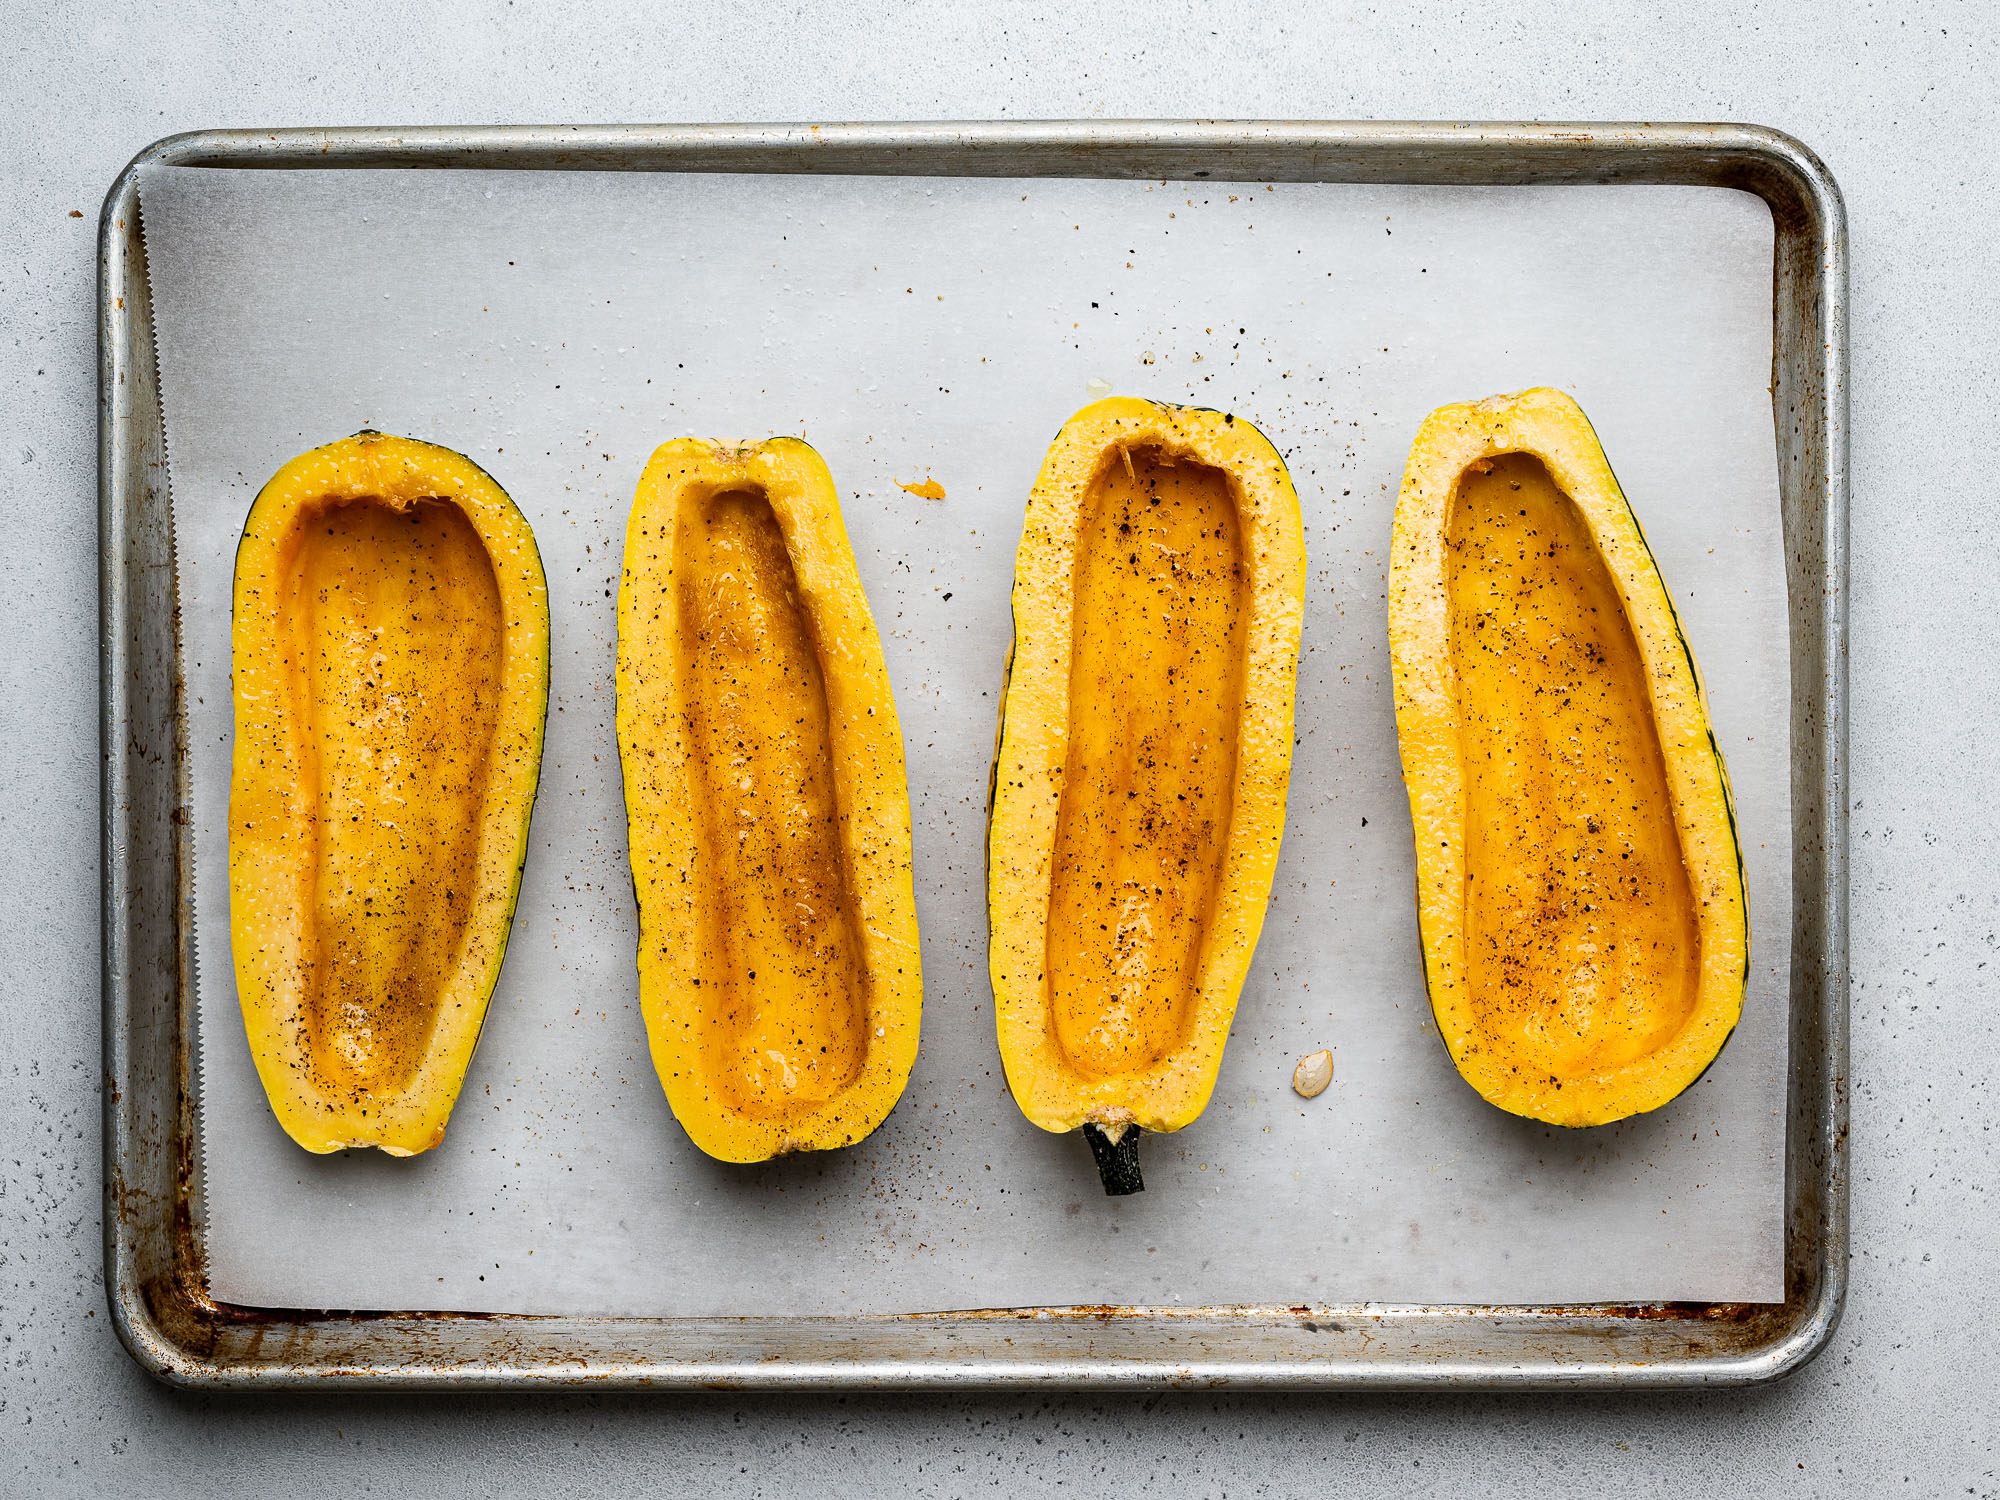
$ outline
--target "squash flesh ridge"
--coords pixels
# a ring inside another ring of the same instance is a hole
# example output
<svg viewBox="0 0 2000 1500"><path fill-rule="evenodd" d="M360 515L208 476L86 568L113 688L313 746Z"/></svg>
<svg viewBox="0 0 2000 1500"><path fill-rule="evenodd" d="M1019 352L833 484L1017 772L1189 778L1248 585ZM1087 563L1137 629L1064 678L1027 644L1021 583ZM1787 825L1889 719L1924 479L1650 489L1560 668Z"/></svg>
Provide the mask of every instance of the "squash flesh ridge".
<svg viewBox="0 0 2000 1500"><path fill-rule="evenodd" d="M1086 1077L1116 1076L1148 1068L1188 1040L1202 944L1220 882L1232 809L1243 680L1245 580L1237 506L1227 474L1195 461L1175 462L1156 448L1113 447L1085 496L1074 576L1067 743L1055 840L1047 940L1052 1030L1071 1066Z"/></svg>
<svg viewBox="0 0 2000 1500"><path fill-rule="evenodd" d="M1659 1050L1683 1028L1699 997L1700 939L1644 664L1617 589L1580 513L1532 455L1513 453L1477 462L1462 473L1453 504L1446 567L1464 793L1466 986L1483 1066L1530 1078L1573 1079L1614 1072Z"/></svg>
<svg viewBox="0 0 2000 1500"><path fill-rule="evenodd" d="M710 1073L733 1107L765 1120L796 1114L823 1104L860 1074L868 1051L862 953L840 834L825 686L810 617L802 608L782 532L762 492L728 489L690 496L680 511L676 571L680 625L676 642L703 848L697 914Z"/></svg>
<svg viewBox="0 0 2000 1500"><path fill-rule="evenodd" d="M367 498L303 512L291 577L303 778L317 836L308 899L307 1005L313 1059L335 1091L391 1091L404 1087L421 1065L470 928L489 761L498 714L505 643L498 587L485 547L462 511L449 500L424 499L396 508Z"/></svg>

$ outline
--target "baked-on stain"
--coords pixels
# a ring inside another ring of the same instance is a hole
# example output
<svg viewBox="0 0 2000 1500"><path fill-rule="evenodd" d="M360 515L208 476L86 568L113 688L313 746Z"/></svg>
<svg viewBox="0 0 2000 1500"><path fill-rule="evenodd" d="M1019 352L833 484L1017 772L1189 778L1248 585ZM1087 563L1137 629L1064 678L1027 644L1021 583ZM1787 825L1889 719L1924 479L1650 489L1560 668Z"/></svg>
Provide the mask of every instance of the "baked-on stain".
<svg viewBox="0 0 2000 1500"><path fill-rule="evenodd" d="M684 713L703 855L698 866L704 933L702 972L711 1074L738 1110L767 1120L819 1105L856 1079L868 1045L861 948L840 839L825 684L809 616L802 608L782 533L764 494L732 489L681 509L675 559Z"/></svg>
<svg viewBox="0 0 2000 1500"><path fill-rule="evenodd" d="M1532 1070L1559 1078L1610 1071L1656 1050L1682 1027L1696 1003L1700 958L1697 924L1644 663L1613 580L1579 510L1532 454L1508 453L1471 465L1461 479L1451 510L1446 574L1465 791L1467 986L1481 1030Z"/></svg>
<svg viewBox="0 0 2000 1500"><path fill-rule="evenodd" d="M314 812L308 905L313 946L305 957L311 1057L336 1092L389 1092L407 1085L428 1050L440 1000L461 957L469 924L504 658L503 617L497 581L485 547L463 511L450 500L426 499L399 509L365 499L331 505L301 518L290 576L290 621L299 676L301 790Z"/></svg>
<svg viewBox="0 0 2000 1500"><path fill-rule="evenodd" d="M1115 449L1102 465L1085 505L1074 575L1067 748L1055 842L1047 940L1054 1034L1073 1067L1087 1076L1121 1075L1150 1065L1186 1041L1202 940L1218 886L1229 831L1242 691L1246 573L1235 502L1225 473L1194 461L1172 462L1156 448Z"/></svg>

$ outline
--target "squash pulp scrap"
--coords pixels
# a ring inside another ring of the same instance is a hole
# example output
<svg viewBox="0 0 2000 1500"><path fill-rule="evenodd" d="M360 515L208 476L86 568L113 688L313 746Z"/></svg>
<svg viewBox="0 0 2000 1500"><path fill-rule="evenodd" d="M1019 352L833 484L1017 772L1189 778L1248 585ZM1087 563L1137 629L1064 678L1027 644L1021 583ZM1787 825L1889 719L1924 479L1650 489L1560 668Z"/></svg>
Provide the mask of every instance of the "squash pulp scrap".
<svg viewBox="0 0 2000 1500"><path fill-rule="evenodd" d="M617 725L640 926L640 997L655 1064L673 1112L698 1147L723 1161L744 1162L859 1142L889 1115L906 1084L917 1050L922 994L913 889L907 788L900 732L883 655L825 463L804 441L781 438L740 450L688 438L661 446L645 469L630 518L618 602Z"/></svg>
<svg viewBox="0 0 2000 1500"><path fill-rule="evenodd" d="M548 607L542 567L528 522L492 478L462 456L427 443L367 432L294 458L258 494L236 554L232 626L235 727L229 834L232 950L241 1007L260 1078L281 1125L313 1153L370 1145L403 1157L439 1142L477 1041L511 928L539 771L548 682Z"/></svg>
<svg viewBox="0 0 2000 1500"><path fill-rule="evenodd" d="M1726 769L1712 732L1698 671L1652 553L1582 411L1565 394L1539 390L1434 411L1415 440L1395 512L1389 616L1399 741L1415 831L1419 917L1429 993L1438 1027L1462 1076L1489 1101L1514 1113L1567 1127L1602 1124L1662 1106L1694 1082L1718 1054L1740 1017L1748 965L1747 904Z"/></svg>
<svg viewBox="0 0 2000 1500"><path fill-rule="evenodd" d="M1293 690L1303 608L1304 544L1298 502L1280 456L1253 426L1225 413L1112 397L1082 409L1058 434L1029 498L1014 587L1015 642L1002 704L987 845L991 975L1008 1086L1029 1121L1054 1132L1086 1128L1109 1191L1137 1191L1137 1132L1178 1130L1198 1117L1213 1089L1231 1019L1261 927L1282 833L1290 761Z"/></svg>

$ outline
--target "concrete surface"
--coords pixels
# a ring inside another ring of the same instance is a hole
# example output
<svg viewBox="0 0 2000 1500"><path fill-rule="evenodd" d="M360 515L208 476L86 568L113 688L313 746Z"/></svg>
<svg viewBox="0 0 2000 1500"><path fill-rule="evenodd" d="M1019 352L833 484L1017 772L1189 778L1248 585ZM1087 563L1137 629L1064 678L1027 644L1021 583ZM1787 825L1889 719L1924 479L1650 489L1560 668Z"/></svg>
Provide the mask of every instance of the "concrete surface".
<svg viewBox="0 0 2000 1500"><path fill-rule="evenodd" d="M0 499L0 673L0 1289L0 1494L1011 1494L1825 1494L1996 1495L2000 1208L1995 1199L2000 810L1990 735L2000 730L2000 526L1985 470L2000 402L2000 184L1988 134L2000 126L2000 17L1987 3L1627 5L1611 0L1298 5L1127 3L724 4L329 3L283 10L222 1L44 6L11 0L0 83ZM1796 133L1822 154L1846 190L1853 230L1853 1047L1854 1277L1847 1319L1820 1361L1779 1389L1708 1396L1343 1401L1217 1396L912 1399L215 1399L157 1389L126 1358L107 1325L99 1276L93 243L97 206L114 173L151 138L192 126L413 122L1156 115L1758 120Z"/></svg>

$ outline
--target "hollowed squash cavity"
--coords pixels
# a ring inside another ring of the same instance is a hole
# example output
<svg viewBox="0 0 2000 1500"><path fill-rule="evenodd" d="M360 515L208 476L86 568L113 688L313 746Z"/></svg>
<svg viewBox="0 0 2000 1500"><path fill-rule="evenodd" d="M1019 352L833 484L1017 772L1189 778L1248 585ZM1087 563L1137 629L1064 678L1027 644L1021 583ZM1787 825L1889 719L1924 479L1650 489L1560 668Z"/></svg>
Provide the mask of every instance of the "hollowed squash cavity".
<svg viewBox="0 0 2000 1500"><path fill-rule="evenodd" d="M1056 1042L1077 1073L1100 1078L1144 1069L1187 1042L1201 945L1219 883L1233 797L1243 664L1246 569L1227 475L1199 462L1175 463L1154 447L1120 450L1103 460L1088 494L1075 571L1066 753L1054 854L1047 955Z"/></svg>
<svg viewBox="0 0 2000 1500"><path fill-rule="evenodd" d="M712 988L709 1067L733 1107L763 1119L811 1110L852 1081L868 1052L858 941L840 844L825 690L815 645L776 520L762 494L732 489L682 509L678 545L678 667L686 686L688 742L705 855L693 873L702 884L704 988Z"/></svg>
<svg viewBox="0 0 2000 1500"><path fill-rule="evenodd" d="M420 1064L436 1022L436 1003L462 949L470 917L488 763L499 704L504 644L498 589L484 548L463 511L450 501L424 498L399 511L363 499L304 513L291 577L293 646L303 671L301 770L314 795L319 840L311 889L311 926L317 938L311 966L309 1011L319 1069L346 1087L377 1092L402 1088Z"/></svg>

